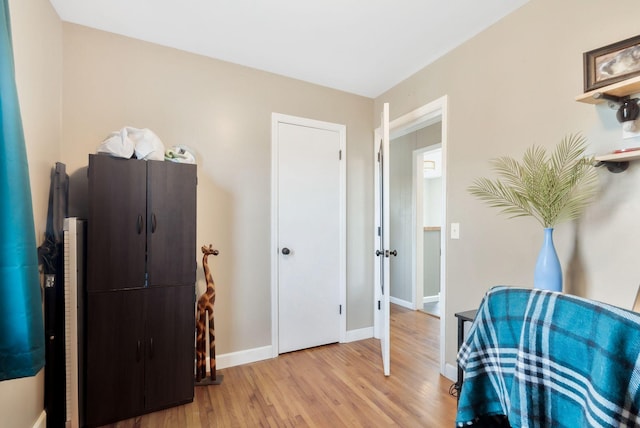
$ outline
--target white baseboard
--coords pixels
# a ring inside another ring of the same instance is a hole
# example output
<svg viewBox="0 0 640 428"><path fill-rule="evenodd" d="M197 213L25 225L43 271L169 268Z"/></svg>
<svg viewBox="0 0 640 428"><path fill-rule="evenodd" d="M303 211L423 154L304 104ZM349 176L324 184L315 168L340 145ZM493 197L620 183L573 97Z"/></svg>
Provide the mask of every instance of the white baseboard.
<svg viewBox="0 0 640 428"><path fill-rule="evenodd" d="M390 302L406 308L408 309L415 310L415 309L412 302L409 302L398 298L390 297Z"/></svg>
<svg viewBox="0 0 640 428"><path fill-rule="evenodd" d="M445 373L441 373L447 378L455 382L457 382L457 366L454 366L446 362L445 367Z"/></svg>
<svg viewBox="0 0 640 428"><path fill-rule="evenodd" d="M262 347L219 355L216 356L216 369L222 369L269 359L273 357L271 345ZM207 367L209 367L209 359L207 356Z"/></svg>
<svg viewBox="0 0 640 428"><path fill-rule="evenodd" d="M218 370L222 369L255 362L273 358L273 354L272 345L262 347L219 355L216 356L216 367ZM372 338L373 336L373 326L365 328L347 331L345 343ZM209 368L209 357L207 357L206 363Z"/></svg>
<svg viewBox="0 0 640 428"><path fill-rule="evenodd" d="M368 339L373 337L373 327L369 327L365 328L347 331L346 334L345 343L347 343L361 340Z"/></svg>
<svg viewBox="0 0 640 428"><path fill-rule="evenodd" d="M46 412L47 411L43 410L35 423L32 428L46 428Z"/></svg>
<svg viewBox="0 0 640 428"><path fill-rule="evenodd" d="M436 295L432 296L424 296L423 300L423 304L427 303L438 302L440 299L439 295Z"/></svg>

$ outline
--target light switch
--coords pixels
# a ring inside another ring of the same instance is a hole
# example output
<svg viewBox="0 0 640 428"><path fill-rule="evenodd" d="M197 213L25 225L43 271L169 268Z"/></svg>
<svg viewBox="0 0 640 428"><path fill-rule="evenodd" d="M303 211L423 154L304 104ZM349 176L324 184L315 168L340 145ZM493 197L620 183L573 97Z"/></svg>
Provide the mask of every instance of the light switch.
<svg viewBox="0 0 640 428"><path fill-rule="evenodd" d="M460 237L460 224L458 223L451 223L451 239L459 239Z"/></svg>

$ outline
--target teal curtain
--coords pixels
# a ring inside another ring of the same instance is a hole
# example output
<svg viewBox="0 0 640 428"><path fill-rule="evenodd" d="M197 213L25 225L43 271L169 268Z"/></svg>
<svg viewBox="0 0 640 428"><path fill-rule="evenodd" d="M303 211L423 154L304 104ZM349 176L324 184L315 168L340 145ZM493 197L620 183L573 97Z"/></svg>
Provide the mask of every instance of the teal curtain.
<svg viewBox="0 0 640 428"><path fill-rule="evenodd" d="M35 375L44 365L44 330L33 216L27 159L15 79L8 0L1 0L0 13L0 285L0 380L10 379Z"/></svg>

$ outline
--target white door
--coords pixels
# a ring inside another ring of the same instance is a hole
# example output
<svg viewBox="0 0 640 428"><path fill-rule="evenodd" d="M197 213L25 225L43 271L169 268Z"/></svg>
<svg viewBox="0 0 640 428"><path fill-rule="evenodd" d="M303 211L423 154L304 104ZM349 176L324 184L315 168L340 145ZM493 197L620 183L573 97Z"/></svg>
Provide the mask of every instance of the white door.
<svg viewBox="0 0 640 428"><path fill-rule="evenodd" d="M278 354L336 342L341 339L341 325L344 318L343 291L345 279L344 209L343 175L345 126L282 116L278 116L278 120L274 120L275 167L274 184L277 195L275 252L276 267L278 327L277 332Z"/></svg>
<svg viewBox="0 0 640 428"><path fill-rule="evenodd" d="M381 124L375 133L374 149L376 154L375 193L375 213L376 261L375 284L376 288L375 325L376 337L380 337L384 376L390 376L390 261L390 257L396 254L394 250L389 249L390 235L389 221L390 217L389 194L389 105L385 102L381 116Z"/></svg>

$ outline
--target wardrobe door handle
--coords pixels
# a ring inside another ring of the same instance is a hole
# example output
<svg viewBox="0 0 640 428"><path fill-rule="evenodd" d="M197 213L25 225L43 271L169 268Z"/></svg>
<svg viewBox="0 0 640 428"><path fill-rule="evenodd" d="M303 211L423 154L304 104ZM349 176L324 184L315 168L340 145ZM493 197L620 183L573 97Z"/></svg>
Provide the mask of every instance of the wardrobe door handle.
<svg viewBox="0 0 640 428"><path fill-rule="evenodd" d="M149 358L152 359L154 358L154 351L153 338L150 338L150 354Z"/></svg>
<svg viewBox="0 0 640 428"><path fill-rule="evenodd" d="M140 234L142 233L143 223L143 219L142 215L138 215L137 222L137 230L138 234Z"/></svg>
<svg viewBox="0 0 640 428"><path fill-rule="evenodd" d="M156 216L154 212L152 215L152 233L155 233L156 229L157 222L156 220Z"/></svg>
<svg viewBox="0 0 640 428"><path fill-rule="evenodd" d="M140 361L141 353L141 342L139 339L137 342L136 357L136 361L138 362Z"/></svg>

